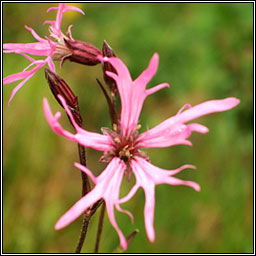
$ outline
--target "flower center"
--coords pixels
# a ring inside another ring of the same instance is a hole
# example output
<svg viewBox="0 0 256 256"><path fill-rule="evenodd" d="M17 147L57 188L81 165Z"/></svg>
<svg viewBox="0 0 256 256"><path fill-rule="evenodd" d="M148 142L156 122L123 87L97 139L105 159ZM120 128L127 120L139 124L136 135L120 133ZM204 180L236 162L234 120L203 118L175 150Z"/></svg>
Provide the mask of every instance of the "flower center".
<svg viewBox="0 0 256 256"><path fill-rule="evenodd" d="M115 155L121 159L126 163L130 161L132 157L136 154L138 150L136 148L133 142L134 140L132 136L131 136L128 141L127 139L122 141L123 140L119 140L121 139L117 137L113 140L116 142L115 149Z"/></svg>
<svg viewBox="0 0 256 256"><path fill-rule="evenodd" d="M131 160L134 156L139 156L144 158L148 158L144 152L140 151L138 147L137 146L137 139L139 135L137 129L131 136L127 137L123 137L115 131L113 131L107 128L102 128L103 135L104 134L110 136L113 142L113 146L112 147L108 152L104 152L104 154L100 159L100 161L104 162L108 162L112 160L112 158L117 157L118 157L122 160L128 165Z"/></svg>

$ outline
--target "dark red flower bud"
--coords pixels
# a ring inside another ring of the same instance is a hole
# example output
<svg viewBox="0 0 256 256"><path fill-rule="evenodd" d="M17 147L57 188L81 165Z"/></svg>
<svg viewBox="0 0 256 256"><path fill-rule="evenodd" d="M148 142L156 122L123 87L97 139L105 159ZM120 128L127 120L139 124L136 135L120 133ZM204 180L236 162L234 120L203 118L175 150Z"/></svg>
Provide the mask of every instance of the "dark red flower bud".
<svg viewBox="0 0 256 256"><path fill-rule="evenodd" d="M51 90L54 96L60 105L63 107L62 103L61 102L58 97L58 95L61 95L65 100L65 101L70 108L71 111L78 125L81 126L82 124L82 120L79 112L78 99L75 95L71 89L63 79L56 73L46 68L45 69L45 76Z"/></svg>
<svg viewBox="0 0 256 256"><path fill-rule="evenodd" d="M70 52L70 54L63 57L62 62L63 62L67 59L73 62L91 66L99 64L101 62L97 57L98 55L102 56L102 52L97 48L93 45L83 41L68 39L64 38L64 42L66 47L67 47Z"/></svg>
<svg viewBox="0 0 256 256"><path fill-rule="evenodd" d="M105 74L106 71L109 71L113 73L117 73L113 66L108 62L103 62L103 69L104 79L109 88L114 95L115 95L117 90L117 86L115 80L114 80L110 77ZM115 57L115 55L112 49L104 39L102 51L103 57Z"/></svg>

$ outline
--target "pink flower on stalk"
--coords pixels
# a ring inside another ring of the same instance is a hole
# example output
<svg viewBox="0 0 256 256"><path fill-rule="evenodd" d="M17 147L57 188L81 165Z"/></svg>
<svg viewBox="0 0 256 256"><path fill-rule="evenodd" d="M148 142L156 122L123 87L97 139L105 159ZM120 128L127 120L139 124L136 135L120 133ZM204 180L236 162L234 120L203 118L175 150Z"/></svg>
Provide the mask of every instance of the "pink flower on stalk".
<svg viewBox="0 0 256 256"><path fill-rule="evenodd" d="M45 21L44 23L51 24L49 28L50 32L50 36L55 40L53 41L46 37L44 39L39 36L31 27L25 26L26 29L30 31L32 35L38 42L21 44L17 43L7 43L3 44L4 53L17 53L22 55L28 59L31 63L21 72L8 76L3 79L3 85L7 84L23 79L25 79L17 85L13 90L10 97L8 105L18 90L41 68L47 63L49 67L52 71L55 71L55 67L53 61L53 55L65 52L64 41L65 36L61 33L61 23L64 12L69 11L77 11L83 14L85 13L78 8L72 6L68 6L64 3L60 3L58 7L53 7L48 9L47 12L53 10L57 10L56 21ZM38 56L45 56L46 58L42 60L35 60L26 54ZM31 66L35 66L31 70L27 71Z"/></svg>
<svg viewBox="0 0 256 256"><path fill-rule="evenodd" d="M117 232L119 236L121 245L123 249L127 249L127 241L117 225L114 215L114 207L123 212L119 205L127 201L135 194L139 187L142 187L145 193L145 205L144 209L145 225L147 236L152 243L155 238L155 234L153 225L154 217L155 195L155 186L163 183L171 185L184 185L192 187L198 192L200 189L199 185L192 181L185 181L172 176L187 168L194 169L195 167L191 165L185 165L175 170L165 170L151 164L145 153L139 149L144 148L166 147L179 144L192 145L188 139L192 131L203 133L208 132L208 128L198 123L185 124L196 118L207 114L229 110L239 104L239 100L235 98L228 98L221 100L213 100L202 103L193 107L187 104L174 116L166 120L155 127L141 134L138 133L139 126L138 125L139 117L144 101L148 95L152 94L165 87L170 87L165 83L161 84L146 90L146 85L152 78L157 70L159 58L158 54L154 54L146 70L133 82L127 68L120 59L114 57L108 58L103 58L102 61L109 62L115 69L117 74L107 71L106 74L115 80L117 85L121 100L121 114L119 124L115 125L113 130L102 128L103 135L87 131L79 127L75 122L63 98L59 97L76 130L76 134L73 134L63 129L59 123L60 113L52 114L50 108L46 99L44 99L44 110L46 118L51 127L56 133L85 146L104 152L101 160L109 163L105 170L97 177L94 177L90 170L81 165L76 163L75 165L90 176L95 184L95 188L81 199L59 219L55 227L57 229L61 229L73 221L94 203L101 198L105 200L110 221ZM122 178L125 173L129 178L131 171L136 176L136 183L125 198L119 199L119 191ZM132 217L130 213L126 212L128 215ZM189 108L184 111L184 107Z"/></svg>

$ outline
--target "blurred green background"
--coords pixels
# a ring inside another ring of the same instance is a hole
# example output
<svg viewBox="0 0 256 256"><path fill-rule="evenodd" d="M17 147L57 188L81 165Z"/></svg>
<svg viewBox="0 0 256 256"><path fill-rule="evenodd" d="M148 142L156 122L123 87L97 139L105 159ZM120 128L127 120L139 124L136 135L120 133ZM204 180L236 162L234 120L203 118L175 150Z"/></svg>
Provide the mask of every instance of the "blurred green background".
<svg viewBox="0 0 256 256"><path fill-rule="evenodd" d="M184 164L193 164L197 166L197 171L188 170L176 176L181 178L198 182L201 186L201 192L196 192L189 187L160 185L156 189L156 204L154 225L156 233L155 243L149 243L145 233L143 212L144 202L144 192L140 189L132 200L122 206L134 213L135 221L133 226L126 215L116 212L117 221L126 236L136 228L140 230L126 252L133 253L251 253L253 249L253 3L119 3L78 3L74 5L85 10L86 16L73 12L65 12L61 31L66 32L68 25L73 24L73 38L89 42L101 49L103 40L107 41L116 53L127 65L134 79L145 69L154 52L158 52L160 56L159 70L147 87L166 82L170 83L172 87L164 89L149 97L145 102L140 119L142 126L142 131L157 124L176 113L186 103L193 105L212 99L220 99L232 96L239 98L242 102L231 111L209 115L196 120L210 128L208 135L192 134L191 139L193 146L175 146L163 149L151 149L147 151L152 163L165 169L174 169ZM82 221L81 217L63 230L55 231L54 226L59 217L81 197L81 180L79 171L73 166L73 162L78 161L77 148L76 144L54 134L45 120L42 107L42 98L47 97L54 112L61 110L53 98L44 78L44 70L39 70L15 96L9 108L7 102L12 90L17 82L3 87L3 253L69 253L74 251L79 235ZM110 123L105 100L94 78L103 79L100 65L92 67L66 62L61 70L56 62L57 71L73 89L79 97L81 110L87 130L99 132L101 127L109 127ZM48 8L58 4L40 3L3 3L3 42L23 43L36 41L23 25L31 26L40 36L48 36L48 25L42 25L43 20L55 20L56 11L45 14ZM3 54L3 77L23 70L29 63L24 57L13 54ZM99 252L112 252L120 242L106 215ZM99 214L99 210L91 220L83 252L93 252ZM88 166L97 176L106 165L98 162L101 153L94 150L87 149ZM66 129L73 131L62 109L61 122ZM126 194L131 184L124 180L122 190L122 195Z"/></svg>

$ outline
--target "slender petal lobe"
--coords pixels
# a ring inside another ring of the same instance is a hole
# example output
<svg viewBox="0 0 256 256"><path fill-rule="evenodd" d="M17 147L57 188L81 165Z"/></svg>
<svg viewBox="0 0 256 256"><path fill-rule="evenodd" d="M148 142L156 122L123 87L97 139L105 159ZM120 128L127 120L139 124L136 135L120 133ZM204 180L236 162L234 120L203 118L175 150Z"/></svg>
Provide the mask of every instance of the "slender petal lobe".
<svg viewBox="0 0 256 256"><path fill-rule="evenodd" d="M202 125L198 124L191 124L185 125L185 123L201 116L213 113L218 112L226 111L234 107L239 104L239 100L235 98L228 98L221 100L213 100L205 102L190 108L182 112L179 111L178 114L166 120L155 127L141 134L139 141L139 146L143 148L160 147L165 147L174 145L179 144L192 145L187 139L191 134L192 130L201 133L206 133L208 130L208 128Z"/></svg>
<svg viewBox="0 0 256 256"><path fill-rule="evenodd" d="M103 61L107 61L114 67L117 72L117 74L108 71L105 73L116 81L121 99L121 105L122 103L120 126L121 124L123 135L129 137L134 131L137 125L139 117L144 101L148 95L153 93L165 87L169 87L168 83L164 83L147 90L146 89L147 84L152 78L156 72L158 65L159 58L158 54L154 54L146 70L134 81L132 81L130 74L127 68L123 62L119 59L114 57L108 58L103 58Z"/></svg>
<svg viewBox="0 0 256 256"><path fill-rule="evenodd" d="M57 112L54 116L52 113L49 106L47 99L43 99L43 104L45 116L49 124L55 133L56 133L65 137L70 140L74 141L87 147L89 147L93 148L97 150L104 151L109 150L111 147L111 141L109 137L104 135L99 134L97 133L89 132L81 128L76 124L70 111L63 98L61 96L60 99L72 122L75 128L77 133L73 134L63 129L58 120L61 116L60 112Z"/></svg>
<svg viewBox="0 0 256 256"><path fill-rule="evenodd" d="M139 187L142 187L145 193L145 201L144 214L146 231L149 239L152 243L155 239L155 234L153 225L154 219L155 195L155 186L159 184L180 185L184 185L189 186L193 188L197 191L199 191L200 187L197 183L190 181L185 181L171 176L181 171L186 168L196 168L191 165L185 165L181 167L176 170L165 170L154 166L144 159L139 157L137 157L131 162L131 166L136 178L136 183L128 195L120 200L119 203L123 203L131 199L131 198L136 192Z"/></svg>

